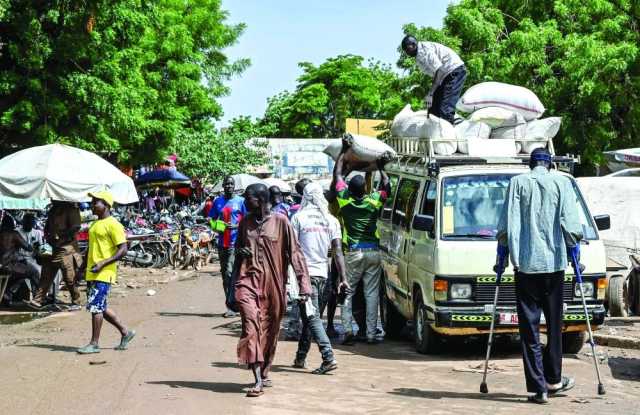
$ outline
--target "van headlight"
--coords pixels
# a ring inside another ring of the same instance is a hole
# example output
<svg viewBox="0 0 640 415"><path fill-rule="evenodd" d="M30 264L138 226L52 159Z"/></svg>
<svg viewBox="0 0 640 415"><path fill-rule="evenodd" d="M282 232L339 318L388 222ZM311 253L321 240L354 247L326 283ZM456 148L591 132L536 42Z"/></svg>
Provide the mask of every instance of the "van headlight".
<svg viewBox="0 0 640 415"><path fill-rule="evenodd" d="M583 286L585 298L593 298L594 296L594 286L593 282L583 282L582 286ZM577 297L581 297L580 286L580 284L576 283L575 285L574 292L574 296Z"/></svg>
<svg viewBox="0 0 640 415"><path fill-rule="evenodd" d="M451 284L450 293L452 300L461 299L467 299L471 298L472 294L472 285L467 283L455 283Z"/></svg>

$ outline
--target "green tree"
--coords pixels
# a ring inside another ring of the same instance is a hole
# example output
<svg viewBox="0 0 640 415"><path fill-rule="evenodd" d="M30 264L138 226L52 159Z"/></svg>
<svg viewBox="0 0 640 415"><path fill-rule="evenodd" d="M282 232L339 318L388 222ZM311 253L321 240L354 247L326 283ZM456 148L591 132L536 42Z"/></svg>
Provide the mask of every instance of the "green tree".
<svg viewBox="0 0 640 415"><path fill-rule="evenodd" d="M44 143L63 142L100 153L120 162L156 161L166 153L178 136L197 135L211 128L211 121L221 116L222 111L215 99L229 92L223 81L245 69L248 61L229 62L222 51L237 40L245 26L226 24L227 14L221 7L220 0L161 0L153 3L140 0L67 0L27 1L11 0L0 5L0 41L2 45L0 60L0 147L13 150Z"/></svg>
<svg viewBox="0 0 640 415"><path fill-rule="evenodd" d="M298 83L295 92L284 92L269 99L267 109L261 123L276 129L275 136L280 137L338 137L344 132L346 118L387 118L402 109L402 100L398 92L399 82L397 75L387 66L373 62L363 63L364 58L352 55L343 55L327 60L318 66L306 62L300 63L303 73L298 79Z"/></svg>
<svg viewBox="0 0 640 415"><path fill-rule="evenodd" d="M405 32L415 34L418 38L441 42L459 51L468 68L467 87L481 81L494 80L528 87L538 95L547 109L545 116L563 116L563 126L555 141L558 152L570 152L582 155L587 164L596 164L602 161L602 151L639 145L640 109L636 99L640 91L640 30L640 2L628 0L576 0L536 1L498 0L463 0L448 8L443 29L419 28L412 24L403 27ZM406 82L424 85L411 59L401 55L398 66L410 70ZM416 98L425 93L418 87L414 92Z"/></svg>
<svg viewBox="0 0 640 415"><path fill-rule="evenodd" d="M218 132L203 130L193 133L180 133L172 148L172 152L178 154L180 161L180 170L190 176L204 178L210 181L217 180L228 174L244 173L247 166L256 166L262 164L266 161L266 154L264 148L266 143L255 140L253 138L271 136L273 130L259 125L248 117L241 117L231 121L230 126L222 131Z"/></svg>

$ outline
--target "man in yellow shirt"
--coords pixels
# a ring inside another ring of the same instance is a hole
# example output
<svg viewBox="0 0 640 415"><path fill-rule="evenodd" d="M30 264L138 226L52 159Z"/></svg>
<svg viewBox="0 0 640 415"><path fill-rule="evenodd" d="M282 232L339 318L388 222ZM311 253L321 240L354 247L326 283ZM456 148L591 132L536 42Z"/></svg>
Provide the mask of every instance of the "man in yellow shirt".
<svg viewBox="0 0 640 415"><path fill-rule="evenodd" d="M92 315L92 338L88 345L77 350L79 354L100 353L99 338L102 325L104 319L118 329L121 334L121 341L115 350L125 350L135 335L135 331L127 329L118 319L113 310L108 308L107 300L111 285L117 281L117 269L116 262L126 254L127 250L126 236L123 226L114 218L110 214L110 209L113 205L113 197L108 191L89 193L92 198L92 211L99 218L91 226L89 230L89 246L84 262L87 266L82 268L83 272L86 268L87 294L87 309Z"/></svg>

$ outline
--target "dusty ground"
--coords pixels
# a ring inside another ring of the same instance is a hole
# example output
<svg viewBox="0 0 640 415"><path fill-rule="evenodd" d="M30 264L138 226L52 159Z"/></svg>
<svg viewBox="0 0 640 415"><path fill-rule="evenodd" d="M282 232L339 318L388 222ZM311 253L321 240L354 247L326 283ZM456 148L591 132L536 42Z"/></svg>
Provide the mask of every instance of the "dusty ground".
<svg viewBox="0 0 640 415"><path fill-rule="evenodd" d="M129 351L119 352L110 348L118 342L118 334L105 324L101 345L104 349L100 355L78 356L74 350L89 340L90 318L86 312L62 313L20 325L0 325L0 414L203 414L300 413L469 414L518 413L522 414L571 413L624 414L640 413L636 403L640 385L640 352L601 347L607 396L596 396L595 375L587 347L577 356L565 356L565 373L577 376L577 386L568 396L553 398L550 406L540 407L525 403L524 381L517 345L501 344L491 367L497 370L489 376L490 395L479 394L478 387L482 376L478 369L483 360L484 342L454 343L443 356L425 356L415 353L409 341L390 341L374 346L359 344L353 347L338 346L336 350L340 368L334 375L316 376L290 367L297 346L291 342L280 342L273 374L274 387L257 399L244 398L244 392L251 382L251 373L235 365L235 352L240 320L220 318L223 311L220 279L203 272L199 274L174 273L143 274L126 277L137 288L128 288L122 283L111 299L111 305L126 323L139 332ZM313 349L310 358L311 368L319 365L319 354ZM151 284L157 292L153 297L145 295Z"/></svg>

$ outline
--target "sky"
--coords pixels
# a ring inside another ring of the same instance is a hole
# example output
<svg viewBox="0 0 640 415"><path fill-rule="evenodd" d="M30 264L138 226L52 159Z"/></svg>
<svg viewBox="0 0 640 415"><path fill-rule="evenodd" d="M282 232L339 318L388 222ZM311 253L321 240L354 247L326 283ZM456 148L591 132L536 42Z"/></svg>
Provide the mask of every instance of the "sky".
<svg viewBox="0 0 640 415"><path fill-rule="evenodd" d="M231 95L220 99L225 114L218 126L224 126L232 119L240 115L259 117L263 115L267 104L267 98L285 90L293 90L301 72L297 64L306 61L318 65L328 58L343 54L353 54L395 65L398 57L397 48L403 36L402 26L407 23L414 23L419 26L441 27L450 0L309 0L305 1L297 0L222 0L223 8L229 12L229 23L245 23L247 27L237 44L225 50L231 60L244 57L251 58L251 65L244 73L230 80Z"/></svg>

